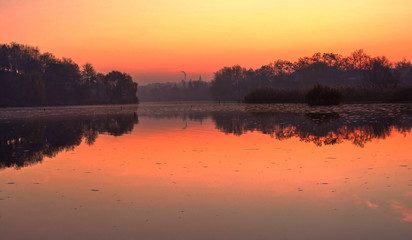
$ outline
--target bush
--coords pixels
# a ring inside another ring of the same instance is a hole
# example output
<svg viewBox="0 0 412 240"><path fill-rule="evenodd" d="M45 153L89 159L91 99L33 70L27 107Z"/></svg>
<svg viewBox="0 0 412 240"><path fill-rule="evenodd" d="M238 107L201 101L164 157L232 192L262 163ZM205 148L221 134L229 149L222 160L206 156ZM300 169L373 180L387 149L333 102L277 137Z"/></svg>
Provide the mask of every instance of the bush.
<svg viewBox="0 0 412 240"><path fill-rule="evenodd" d="M257 89L248 94L244 97L244 102L247 103L302 103L304 99L304 95L303 91L297 90L279 90L271 88L264 88L262 89Z"/></svg>
<svg viewBox="0 0 412 240"><path fill-rule="evenodd" d="M329 106L334 105L339 105L342 101L342 94L339 90L330 88L330 87L325 86L317 85L306 94L305 99L306 103L307 103L312 106L319 105Z"/></svg>
<svg viewBox="0 0 412 240"><path fill-rule="evenodd" d="M392 95L391 95L387 101L392 103L407 102L412 102L412 87L402 87L404 88L399 88L393 91Z"/></svg>

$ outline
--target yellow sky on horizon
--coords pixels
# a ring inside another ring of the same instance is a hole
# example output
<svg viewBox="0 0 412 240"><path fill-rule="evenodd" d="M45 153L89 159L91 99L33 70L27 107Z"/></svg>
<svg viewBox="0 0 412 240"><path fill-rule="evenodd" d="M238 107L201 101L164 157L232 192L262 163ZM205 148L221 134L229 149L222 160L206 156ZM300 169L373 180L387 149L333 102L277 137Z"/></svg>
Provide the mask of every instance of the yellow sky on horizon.
<svg viewBox="0 0 412 240"><path fill-rule="evenodd" d="M295 60L299 57L310 55L316 52L333 52L346 55L357 49L363 49L372 56L385 55L395 62L404 58L412 60L412 2L405 0L339 0L335 1L319 0L219 0L199 1L179 0L170 1L162 0L143 1L123 0L114 1L104 0L97 1L63 0L59 1L45 0L0 0L0 43L16 42L39 47L42 52L51 52L58 57L70 57L80 65L90 61L97 70L104 72L113 69L129 72L137 77L136 82L146 82L163 79L180 80L179 71L184 70L193 78L197 78L199 74L204 74L208 78L221 67L239 64L245 67L259 67L277 59Z"/></svg>

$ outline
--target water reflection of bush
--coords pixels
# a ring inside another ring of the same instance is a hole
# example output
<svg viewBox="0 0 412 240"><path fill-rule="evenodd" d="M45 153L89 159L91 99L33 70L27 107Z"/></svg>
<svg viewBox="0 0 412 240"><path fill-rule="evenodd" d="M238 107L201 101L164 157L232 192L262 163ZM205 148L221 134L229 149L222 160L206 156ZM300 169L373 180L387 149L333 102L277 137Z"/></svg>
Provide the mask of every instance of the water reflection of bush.
<svg viewBox="0 0 412 240"><path fill-rule="evenodd" d="M312 142L319 146L337 144L348 140L358 146L362 147L368 142L374 139L384 139L390 135L393 129L403 133L410 132L412 125L412 119L410 116L400 115L396 116L392 115L381 115L377 114L361 116L341 116L337 113L318 113L296 114L272 113L258 113L236 112L227 113L218 112L211 114L216 126L220 131L237 135L241 135L249 132L258 131L264 134L269 134L276 139L283 140L294 137L298 137L301 141Z"/></svg>
<svg viewBox="0 0 412 240"><path fill-rule="evenodd" d="M361 114L351 114L343 112L300 112L296 113L274 112L265 112L249 110L237 111L198 111L185 110L183 111L169 111L149 112L142 115L145 117L167 119L180 119L184 121L201 122L207 119L211 119L218 130L230 134L240 135L254 131L258 131L264 134L268 134L277 139L282 140L296 137L305 142L312 142L319 146L336 144L348 141L362 148L366 143L375 139L383 139L389 137L393 129L402 133L410 132L412 125L412 113L408 111L372 111ZM89 144L93 144L100 133L106 133L117 136L130 132L138 121L135 112L95 116L79 116L75 118L70 118L50 120L12 121L0 123L0 168L11 167L22 167L41 161L45 157L53 157L61 151L72 149L80 144L83 140Z"/></svg>
<svg viewBox="0 0 412 240"><path fill-rule="evenodd" d="M412 113L409 108L404 108L397 106L383 106L377 105L375 106L351 106L350 110L356 110L355 113L348 111L344 111L338 108L339 112L322 112L324 109L319 112L309 108L296 112L269 112L254 108L240 110L192 111L188 108L178 111L165 111L165 110L144 114L145 117L164 119L181 119L184 121L201 122L209 118L213 120L217 129L228 134L241 135L249 132L258 131L264 134L268 134L277 139L282 140L288 139L296 137L305 142L312 142L319 146L336 144L348 141L358 146L363 147L366 143L376 139L384 139L388 137L393 130L403 133L410 132L412 125ZM267 109L266 104L263 110Z"/></svg>
<svg viewBox="0 0 412 240"><path fill-rule="evenodd" d="M84 138L86 143L90 145L95 142L99 134L104 133L117 136L127 133L133 130L134 124L138 123L138 119L136 113L121 114L94 116L48 120L18 121L13 121L4 123L0 123L0 168L13 167L19 168L39 162L45 157L54 157L58 153L64 150L70 150L81 144Z"/></svg>

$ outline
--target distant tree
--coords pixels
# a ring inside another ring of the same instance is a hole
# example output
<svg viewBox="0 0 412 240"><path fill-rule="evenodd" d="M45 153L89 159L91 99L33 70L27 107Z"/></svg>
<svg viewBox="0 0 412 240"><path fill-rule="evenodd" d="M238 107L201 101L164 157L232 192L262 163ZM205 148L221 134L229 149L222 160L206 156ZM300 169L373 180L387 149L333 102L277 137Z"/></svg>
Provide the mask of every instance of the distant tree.
<svg viewBox="0 0 412 240"><path fill-rule="evenodd" d="M199 101L212 100L211 93L210 89L211 83L203 81L200 76L198 80L191 80L187 82L171 83L172 82L162 83L156 83L148 84L144 86L139 86L138 90L139 94L139 99L143 101Z"/></svg>
<svg viewBox="0 0 412 240"><path fill-rule="evenodd" d="M64 59L56 63L50 64L46 69L44 75L44 81L46 86L47 94L47 101L49 105L63 105L74 104L78 103L80 97L78 92L76 92L80 83L80 77L81 79L80 71L78 65L74 63L71 59Z"/></svg>
<svg viewBox="0 0 412 240"><path fill-rule="evenodd" d="M110 101L113 103L137 103L138 101L136 94L137 90L137 83L133 82L131 76L125 73L122 73L118 71L113 71L109 73L105 76L106 82L111 93L110 96Z"/></svg>
<svg viewBox="0 0 412 240"><path fill-rule="evenodd" d="M33 72L29 73L25 73L19 76L17 80L17 106L43 106L46 102L46 89L42 77L41 73L37 72Z"/></svg>
<svg viewBox="0 0 412 240"><path fill-rule="evenodd" d="M44 53L39 56L39 59L41 63L42 68L42 72L44 73L47 67L53 64L57 64L59 61L54 55L48 52Z"/></svg>
<svg viewBox="0 0 412 240"><path fill-rule="evenodd" d="M65 105L80 104L132 103L137 102L136 92L138 88L129 75L119 73L119 79L113 74L106 78L103 74L98 74L90 63L86 63L80 72L79 66L69 58L58 59L50 53L45 53L41 54L38 48L28 46L14 43L0 45L0 107L13 106Z"/></svg>
<svg viewBox="0 0 412 240"><path fill-rule="evenodd" d="M212 93L215 99L220 100L241 100L242 96L241 95L241 91L240 87L245 79L245 75L246 69L237 65L232 67L226 67L218 71L214 74L214 78L212 82Z"/></svg>
<svg viewBox="0 0 412 240"><path fill-rule="evenodd" d="M36 48L15 43L11 43L11 44L8 48L9 70L13 71L20 74L25 73L36 71L41 71L41 64L39 60L40 54L38 48Z"/></svg>
<svg viewBox="0 0 412 240"><path fill-rule="evenodd" d="M81 77L81 79L82 83L88 85L95 84L97 79L97 74L92 65L93 64L87 63L82 66Z"/></svg>
<svg viewBox="0 0 412 240"><path fill-rule="evenodd" d="M402 61L396 63L395 66L395 73L400 82L400 84L407 85L412 85L412 66L411 62L406 60L407 59L403 59Z"/></svg>
<svg viewBox="0 0 412 240"><path fill-rule="evenodd" d="M377 57L372 59L370 63L371 65L371 69L366 72L365 77L366 83L371 87L375 88L384 89L390 87L394 88L398 85L399 81L399 79L394 73L392 70L392 65L386 57Z"/></svg>
<svg viewBox="0 0 412 240"><path fill-rule="evenodd" d="M365 53L363 49L359 49L352 53L348 58L349 61L348 62L349 66L346 66L350 69L349 70L357 69L362 70L368 69L370 67L371 61L371 57Z"/></svg>
<svg viewBox="0 0 412 240"><path fill-rule="evenodd" d="M5 45L0 45L0 70L2 71L6 71L10 69L9 56L8 51L9 51L7 46Z"/></svg>
<svg viewBox="0 0 412 240"><path fill-rule="evenodd" d="M6 71L0 71L0 107L7 107L16 106L17 104L17 91L16 80L18 76L19 75L14 72Z"/></svg>
<svg viewBox="0 0 412 240"><path fill-rule="evenodd" d="M275 75L275 70L273 65L271 64L267 65L264 65L254 71L254 88L261 88L265 87L270 86L271 83L273 83ZM249 79L245 78L246 81Z"/></svg>
<svg viewBox="0 0 412 240"><path fill-rule="evenodd" d="M274 75L279 76L289 75L293 73L295 71L295 67L293 63L289 61L281 60L276 60L273 64Z"/></svg>
<svg viewBox="0 0 412 240"><path fill-rule="evenodd" d="M327 85L339 85L341 78L340 70L333 66L329 66L326 62L320 61L314 62L310 64L305 65L302 67L296 70L296 75L302 87L306 89L311 88L318 84Z"/></svg>
<svg viewBox="0 0 412 240"><path fill-rule="evenodd" d="M326 63L329 67L333 67L337 69L342 70L344 69L344 63L343 58L341 55L333 53L323 53L322 56L322 62Z"/></svg>

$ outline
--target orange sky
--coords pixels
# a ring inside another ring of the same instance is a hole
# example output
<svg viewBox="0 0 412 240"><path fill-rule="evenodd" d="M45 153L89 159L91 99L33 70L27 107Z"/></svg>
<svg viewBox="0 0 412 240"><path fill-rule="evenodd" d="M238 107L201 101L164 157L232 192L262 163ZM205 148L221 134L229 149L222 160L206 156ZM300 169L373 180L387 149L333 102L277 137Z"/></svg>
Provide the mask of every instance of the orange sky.
<svg viewBox="0 0 412 240"><path fill-rule="evenodd" d="M180 70L188 71L188 77L197 78L200 73L206 81L211 78L213 72L224 66L239 64L246 67L258 67L277 59L295 60L301 56L310 55L316 52L334 52L346 55L356 49L362 48L371 55L385 55L395 62L403 58L412 59L412 2L408 0L347 0L343 1L317 0L210 0L201 2L186 0L153 0L149 1L121 0L114 1L104 0L62 0L58 1L46 0L0 0L0 44L14 41L39 47L41 51L50 51L58 57L70 57L79 64L90 62L100 71L105 72L115 69L131 73L136 81L143 84L152 81L178 81L182 78Z"/></svg>

